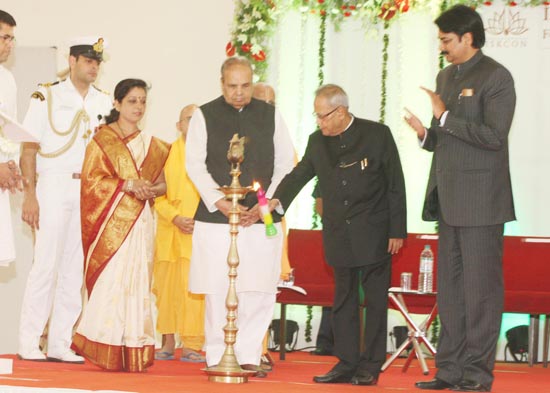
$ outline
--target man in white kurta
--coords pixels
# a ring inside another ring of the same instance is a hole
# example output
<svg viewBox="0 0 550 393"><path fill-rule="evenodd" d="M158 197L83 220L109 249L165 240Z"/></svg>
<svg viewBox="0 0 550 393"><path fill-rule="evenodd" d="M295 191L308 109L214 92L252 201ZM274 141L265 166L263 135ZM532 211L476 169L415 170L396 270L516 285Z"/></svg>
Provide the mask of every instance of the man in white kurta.
<svg viewBox="0 0 550 393"><path fill-rule="evenodd" d="M2 120L0 120L0 233L0 266L6 266L15 259L15 249L11 218L9 192L13 187L14 182L18 182L17 175L18 171L15 164L15 160L19 154L19 144L13 143L3 136L1 129ZM12 16L4 11L0 10L0 110L14 120L17 114L16 106L17 92L15 80L10 71L6 69L3 65L7 60L10 55L15 43L14 31L16 23Z"/></svg>
<svg viewBox="0 0 550 393"><path fill-rule="evenodd" d="M25 360L42 361L46 360L73 363L83 363L83 358L70 351L73 327L79 317L82 306L81 290L83 279L83 257L80 222L80 176L86 145L103 116L109 113L112 106L109 96L92 85L97 76L102 59L103 39L96 37L85 37L75 40L70 49L70 77L64 81L43 85L33 95L23 125L39 140L39 144L24 143L21 160L22 175L29 180L25 188L22 218L35 232L34 259L25 290L22 307L19 335L19 357ZM39 340L49 319L47 358L39 348Z"/></svg>
<svg viewBox="0 0 550 393"><path fill-rule="evenodd" d="M226 311L225 300L229 284L227 258L230 245L230 236L227 218L231 204L217 188L230 183L229 166L226 156L232 134L236 133L247 138L244 161L241 165L241 184L248 185L253 181L259 181L270 197L281 180L294 167L294 149L286 126L280 114L273 106L252 98L252 70L249 62L242 58L228 58L222 66L222 96L200 107L194 114L191 120L186 149L186 165L189 176L194 183L201 196L201 202L195 216L189 285L190 292L206 294L205 346L207 363L209 367L219 364L225 348L223 327L226 323ZM251 193L241 203L241 221L237 243L240 261L236 286L239 302L236 324L239 329L234 347L237 360L242 368L258 372L256 376L266 376L258 367L262 351L262 341L272 317L275 303L276 287L280 273L282 245L283 240L280 223L276 223L278 234L274 237L267 237L263 223L259 222L255 194Z"/></svg>

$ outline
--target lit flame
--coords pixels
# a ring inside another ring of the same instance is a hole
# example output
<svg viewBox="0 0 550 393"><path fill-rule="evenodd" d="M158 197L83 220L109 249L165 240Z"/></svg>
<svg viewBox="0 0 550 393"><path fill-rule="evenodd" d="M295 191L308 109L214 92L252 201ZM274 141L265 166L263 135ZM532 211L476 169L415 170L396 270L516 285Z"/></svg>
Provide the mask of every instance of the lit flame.
<svg viewBox="0 0 550 393"><path fill-rule="evenodd" d="M253 190L256 191L261 187L259 183L255 181L253 183Z"/></svg>

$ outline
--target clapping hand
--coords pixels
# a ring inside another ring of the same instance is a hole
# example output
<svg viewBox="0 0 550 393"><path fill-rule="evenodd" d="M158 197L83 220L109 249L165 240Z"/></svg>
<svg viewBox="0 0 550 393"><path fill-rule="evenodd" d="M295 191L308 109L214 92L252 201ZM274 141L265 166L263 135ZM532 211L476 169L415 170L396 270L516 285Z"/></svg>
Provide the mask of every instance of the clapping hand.
<svg viewBox="0 0 550 393"><path fill-rule="evenodd" d="M12 193L23 190L23 179L16 164L13 160L4 163L0 163L0 191L8 190Z"/></svg>
<svg viewBox="0 0 550 393"><path fill-rule="evenodd" d="M444 103L439 94L425 87L419 87L426 92L430 98L432 106L432 110L433 114L434 117L439 120L444 112L446 111L446 107Z"/></svg>
<svg viewBox="0 0 550 393"><path fill-rule="evenodd" d="M423 140L426 132L425 128L417 116L412 113L411 111L404 107L405 111L404 120L417 134L418 138L421 140Z"/></svg>

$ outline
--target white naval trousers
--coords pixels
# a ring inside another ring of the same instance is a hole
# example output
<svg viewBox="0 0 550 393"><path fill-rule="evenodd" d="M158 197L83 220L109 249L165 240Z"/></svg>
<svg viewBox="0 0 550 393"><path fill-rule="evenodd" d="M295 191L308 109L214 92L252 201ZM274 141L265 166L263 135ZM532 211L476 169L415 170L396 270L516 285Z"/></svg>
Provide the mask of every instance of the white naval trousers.
<svg viewBox="0 0 550 393"><path fill-rule="evenodd" d="M263 340L273 316L276 294L257 292L239 292L238 297L238 310L236 322L238 330L234 350L237 361L240 365L247 364L259 365L263 350L262 346ZM209 367L216 365L220 362L225 349L224 334L223 327L227 324L225 306L226 295L220 294L205 294L205 342L206 362Z"/></svg>
<svg viewBox="0 0 550 393"><path fill-rule="evenodd" d="M26 285L22 306L19 333L19 352L28 352L38 348L40 338L49 318L48 343L48 356L57 357L64 355L70 348L73 328L80 314L82 306L83 259L80 212L80 180L72 178L72 173L61 174L40 174L36 191L40 210L39 221L40 229L35 232L34 259Z"/></svg>

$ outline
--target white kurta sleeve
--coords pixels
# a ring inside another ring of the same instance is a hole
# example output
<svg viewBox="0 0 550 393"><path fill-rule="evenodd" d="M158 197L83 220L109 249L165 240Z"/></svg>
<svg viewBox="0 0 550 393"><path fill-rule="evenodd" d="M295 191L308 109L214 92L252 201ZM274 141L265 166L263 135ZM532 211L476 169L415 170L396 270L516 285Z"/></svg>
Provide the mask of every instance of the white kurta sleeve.
<svg viewBox="0 0 550 393"><path fill-rule="evenodd" d="M295 165L295 150L286 124L279 111L275 108L275 130L273 139L274 147L274 170L270 185L266 193L267 198L271 198L282 179L292 170Z"/></svg>
<svg viewBox="0 0 550 393"><path fill-rule="evenodd" d="M201 110L197 109L194 113L190 121L188 133L186 141L186 159L185 163L188 175L197 189L209 212L213 212L217 210L215 203L224 197L223 192L216 190L219 186L208 171L206 164L207 148L207 139L208 139L205 120Z"/></svg>

